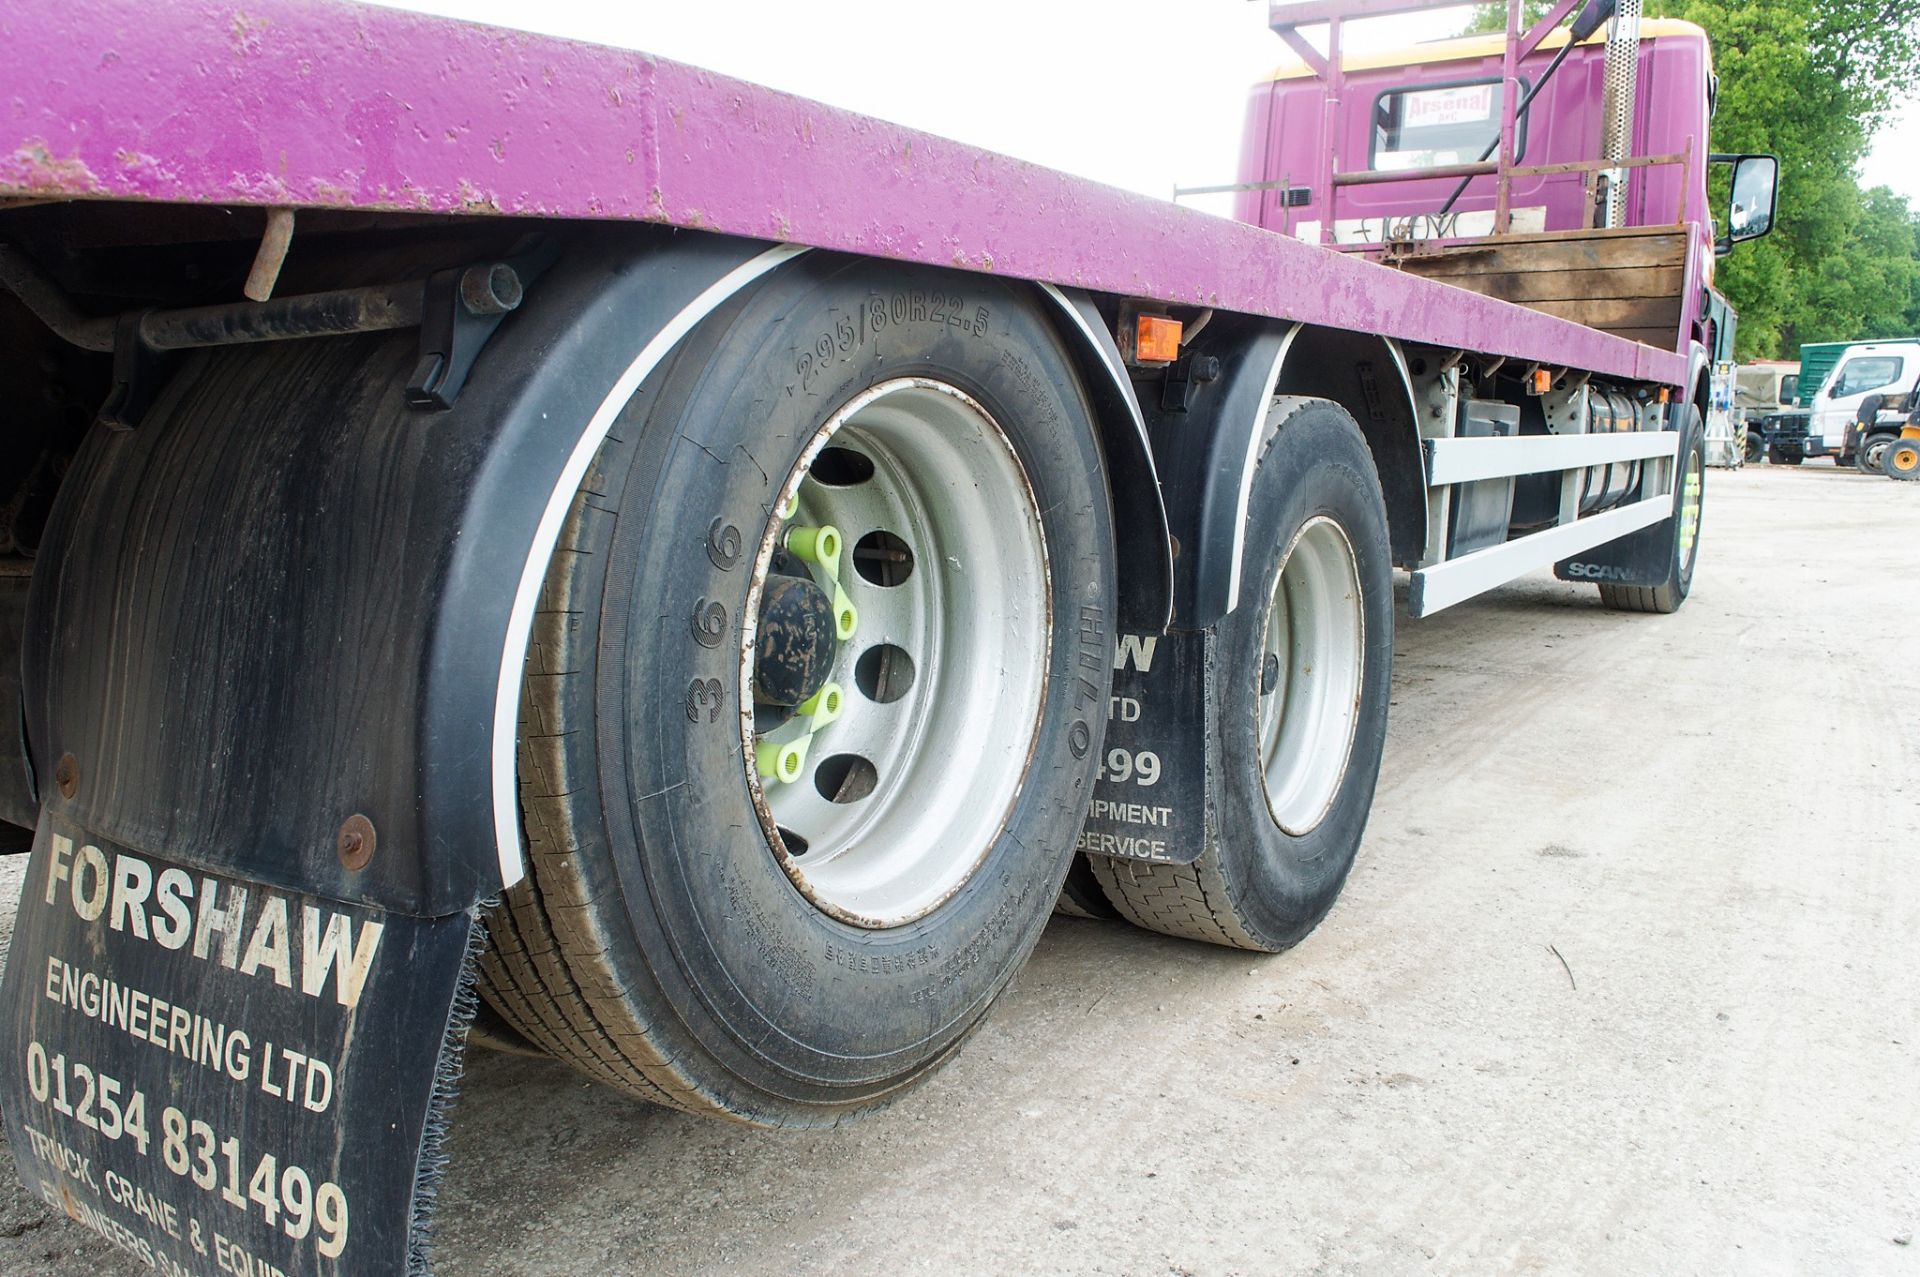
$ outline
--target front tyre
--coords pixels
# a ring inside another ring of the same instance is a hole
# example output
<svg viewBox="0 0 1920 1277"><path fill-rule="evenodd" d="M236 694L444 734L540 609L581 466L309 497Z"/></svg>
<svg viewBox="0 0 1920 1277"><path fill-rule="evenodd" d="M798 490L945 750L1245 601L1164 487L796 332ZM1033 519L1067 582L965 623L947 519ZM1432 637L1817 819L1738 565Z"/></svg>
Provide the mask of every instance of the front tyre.
<svg viewBox="0 0 1920 1277"><path fill-rule="evenodd" d="M1704 431L1697 408L1689 408L1690 416L1682 438L1677 462L1679 469L1675 515L1668 523L1670 530L1666 578L1653 586L1632 586L1601 583L1598 587L1602 604L1612 610L1644 613L1669 614L1678 610L1687 597L1697 561L1703 514L1705 462Z"/></svg>
<svg viewBox="0 0 1920 1277"><path fill-rule="evenodd" d="M1059 892L1094 775L1107 705L1115 573L1110 512L1089 404L1056 334L1013 285L817 256L788 265L700 326L625 407L580 492L548 577L527 665L519 757L530 875L491 916L481 990L518 1032L595 1077L650 1100L769 1125L824 1126L857 1114L924 1076L958 1047L1030 951Z"/></svg>
<svg viewBox="0 0 1920 1277"><path fill-rule="evenodd" d="M1212 838L1195 864L1171 865L1093 857L1101 883L1123 916L1150 930L1245 949L1276 952L1299 943L1326 914L1344 884L1366 825L1384 746L1393 644L1391 561L1386 509L1369 448L1354 419L1338 405L1317 399L1282 397L1274 401L1249 497L1242 603L1222 621L1216 635L1219 673L1206 717L1211 749L1222 761Z"/></svg>

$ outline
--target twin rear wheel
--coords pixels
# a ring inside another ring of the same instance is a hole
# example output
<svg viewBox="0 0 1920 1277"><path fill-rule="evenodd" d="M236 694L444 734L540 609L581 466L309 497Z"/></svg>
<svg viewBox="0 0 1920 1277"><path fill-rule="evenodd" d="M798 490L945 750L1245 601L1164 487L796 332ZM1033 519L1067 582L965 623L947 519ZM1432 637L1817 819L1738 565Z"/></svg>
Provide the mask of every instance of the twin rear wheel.
<svg viewBox="0 0 1920 1277"><path fill-rule="evenodd" d="M1247 495L1239 604L1206 635L1206 696L1175 708L1207 760L1205 843L1186 865L1073 856L1109 714L1116 566L1105 466L1088 399L1060 337L1016 286L809 255L777 270L709 316L625 402L574 501L545 581L524 670L518 760L528 875L489 916L480 990L510 1030L594 1077L658 1103L770 1125L833 1125L912 1085L956 1050L1023 962L1052 910L1121 916L1167 934L1267 952L1295 945L1326 915L1346 879L1367 821L1384 745L1392 654L1392 583L1386 507L1368 444L1349 413L1328 401L1282 396L1271 404ZM1671 611L1689 585L1699 533L1702 445L1697 419L1684 439L1668 581L1614 605Z"/></svg>
<svg viewBox="0 0 1920 1277"><path fill-rule="evenodd" d="M999 282L853 264L819 254L782 267L698 327L624 405L574 501L541 597L524 673L518 762L529 874L490 915L480 989L512 1031L594 1077L649 1100L768 1125L832 1125L912 1084L956 1050L1024 960L1055 904L1229 945L1272 950L1297 942L1332 905L1363 830L1384 739L1392 599L1384 506L1366 443L1346 412L1321 400L1281 399L1269 419L1246 521L1245 602L1213 634L1222 674L1212 704L1191 707L1223 767L1212 841L1197 864L1177 868L1071 858L1100 757L1115 640L1113 527L1098 434L1068 350L1024 295Z"/></svg>

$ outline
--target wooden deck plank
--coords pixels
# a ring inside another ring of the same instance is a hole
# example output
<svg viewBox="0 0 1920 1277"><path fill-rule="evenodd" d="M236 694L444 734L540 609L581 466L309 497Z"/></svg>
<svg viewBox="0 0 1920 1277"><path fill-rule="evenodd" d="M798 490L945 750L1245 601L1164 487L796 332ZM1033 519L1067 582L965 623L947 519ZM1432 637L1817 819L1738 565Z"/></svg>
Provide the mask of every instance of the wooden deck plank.
<svg viewBox="0 0 1920 1277"><path fill-rule="evenodd" d="M1685 231L1665 230L1634 236L1577 235L1569 238L1528 237L1453 248L1429 254L1415 254L1392 263L1409 273L1452 281L1454 277L1475 275L1668 267L1684 265L1687 243Z"/></svg>

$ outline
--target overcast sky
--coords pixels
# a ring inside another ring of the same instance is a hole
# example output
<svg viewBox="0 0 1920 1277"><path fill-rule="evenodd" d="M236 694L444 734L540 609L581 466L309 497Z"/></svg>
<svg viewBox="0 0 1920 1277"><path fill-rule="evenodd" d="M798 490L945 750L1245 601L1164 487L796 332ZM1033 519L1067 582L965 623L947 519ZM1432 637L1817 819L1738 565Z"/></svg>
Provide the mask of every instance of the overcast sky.
<svg viewBox="0 0 1920 1277"><path fill-rule="evenodd" d="M1266 0L812 0L637 0L399 0L400 7L640 49L1149 194L1168 197L1173 186L1233 182L1245 93L1290 54L1266 26ZM1909 111L1878 139L1862 175L1920 203L1920 111ZM1468 8L1437 8L1433 13L1363 22L1349 27L1348 48L1393 46L1453 34L1466 22Z"/></svg>

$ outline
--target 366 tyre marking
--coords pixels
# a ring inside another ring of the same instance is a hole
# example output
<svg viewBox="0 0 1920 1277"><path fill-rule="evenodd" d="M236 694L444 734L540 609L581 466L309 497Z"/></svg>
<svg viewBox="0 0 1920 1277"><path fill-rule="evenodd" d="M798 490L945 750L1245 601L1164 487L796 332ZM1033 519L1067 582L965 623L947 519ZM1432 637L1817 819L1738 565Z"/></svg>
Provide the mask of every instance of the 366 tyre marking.
<svg viewBox="0 0 1920 1277"><path fill-rule="evenodd" d="M731 571L738 563L743 550L743 539L739 528L718 517L712 521L707 538L707 550L710 561L721 571Z"/></svg>
<svg viewBox="0 0 1920 1277"><path fill-rule="evenodd" d="M692 634L695 640L704 647L715 648L724 640L728 622L728 612L723 604L703 596L695 603L690 621Z"/></svg>
<svg viewBox="0 0 1920 1277"><path fill-rule="evenodd" d="M689 722L700 723L702 710L706 710L708 723L715 722L719 719L724 697L722 683L716 678L696 679L690 683L687 693L685 707Z"/></svg>

